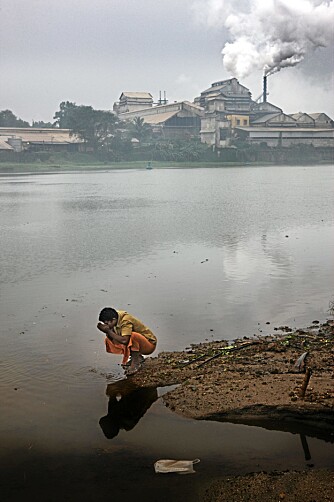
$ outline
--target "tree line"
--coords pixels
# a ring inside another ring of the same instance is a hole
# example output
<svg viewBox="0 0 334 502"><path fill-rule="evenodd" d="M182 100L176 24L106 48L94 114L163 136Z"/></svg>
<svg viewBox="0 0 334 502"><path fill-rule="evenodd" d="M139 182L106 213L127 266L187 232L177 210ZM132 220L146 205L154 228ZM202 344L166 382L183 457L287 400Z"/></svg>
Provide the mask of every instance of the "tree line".
<svg viewBox="0 0 334 502"><path fill-rule="evenodd" d="M112 111L98 110L88 105L81 105L68 101L62 101L53 118L54 122L33 121L31 125L27 122L15 116L13 112L9 110L0 111L0 127L62 128L71 130L71 134L78 136L83 141L86 152L91 152L112 160L128 160L133 158L143 160L168 160L172 161L200 160L208 154L208 147L202 144L199 139L166 140L158 135L156 135L149 124L145 123L143 118L137 116L131 121L122 121Z"/></svg>

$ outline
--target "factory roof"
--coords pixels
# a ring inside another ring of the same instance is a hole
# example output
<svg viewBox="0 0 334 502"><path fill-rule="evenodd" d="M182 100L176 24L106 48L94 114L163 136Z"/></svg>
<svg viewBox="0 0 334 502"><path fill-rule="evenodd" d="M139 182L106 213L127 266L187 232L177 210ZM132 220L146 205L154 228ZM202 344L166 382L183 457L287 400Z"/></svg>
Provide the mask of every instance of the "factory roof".
<svg viewBox="0 0 334 502"><path fill-rule="evenodd" d="M215 98L217 98L222 100L225 98L223 98L221 93L219 92L213 92L212 94L211 92L207 99L208 101L215 100Z"/></svg>
<svg viewBox="0 0 334 502"><path fill-rule="evenodd" d="M167 113L175 113L184 110L192 112L197 115L201 116L205 110L203 108L188 101L181 101L179 102L169 103L165 105L162 105L146 108L143 109L119 114L119 117L124 120L132 119L138 116L144 118L147 122L146 118L156 116L156 115L161 116Z"/></svg>
<svg viewBox="0 0 334 502"><path fill-rule="evenodd" d="M311 119L313 118L308 114L304 112L297 112L299 113L290 114L290 116L296 120L300 119L302 117L307 117Z"/></svg>
<svg viewBox="0 0 334 502"><path fill-rule="evenodd" d="M253 121L252 123L262 123L272 119L280 114L278 111L278 113L274 112L275 113L268 114L261 117Z"/></svg>
<svg viewBox="0 0 334 502"><path fill-rule="evenodd" d="M153 99L151 94L147 92L130 92L126 91L121 93L120 100L122 97L122 96L130 98L150 99Z"/></svg>
<svg viewBox="0 0 334 502"><path fill-rule="evenodd" d="M279 117L282 116L287 118L289 122L296 122L294 118L281 112L273 112L275 113L268 114L261 117L251 122L254 124L263 123L264 123Z"/></svg>
<svg viewBox="0 0 334 502"><path fill-rule="evenodd" d="M23 142L38 143L50 143L54 144L65 143L81 143L84 141L73 133L72 135L70 129L48 128L8 128L0 127L0 135L8 137L21 138Z"/></svg>
<svg viewBox="0 0 334 502"><path fill-rule="evenodd" d="M203 112L204 108L192 102L190 102L186 100L187 101L184 101L185 104L191 107L196 109L200 112Z"/></svg>
<svg viewBox="0 0 334 502"><path fill-rule="evenodd" d="M328 123L333 123L333 119L332 119L325 113L321 112L319 113L309 113L308 115L313 119L316 121L320 121Z"/></svg>
<svg viewBox="0 0 334 502"><path fill-rule="evenodd" d="M263 113L267 112L269 115L269 113L282 112L283 110L277 106L267 101L263 102L259 102L261 103L253 102L252 105L252 111L254 112Z"/></svg>
<svg viewBox="0 0 334 502"><path fill-rule="evenodd" d="M323 113L309 113L308 115L314 119L316 119L320 117L322 115L327 115Z"/></svg>
<svg viewBox="0 0 334 502"><path fill-rule="evenodd" d="M235 77L229 79L221 81L215 82L211 85L211 87L201 92L201 95L210 94L213 92L222 90L223 88L228 87L233 83L233 84L237 84L239 88L243 88L244 89L250 93L249 89L241 84L239 82Z"/></svg>
<svg viewBox="0 0 334 502"><path fill-rule="evenodd" d="M254 126L256 127L248 126L238 126L234 129L239 129L248 132L257 132L261 133L268 132L279 132L302 133L334 133L334 129L330 128L302 127L294 127L296 126L289 127L285 126L279 127L280 126L272 127L262 127Z"/></svg>
<svg viewBox="0 0 334 502"><path fill-rule="evenodd" d="M143 118L145 122L146 123L154 125L155 124L160 124L166 122L166 121L179 113L179 111L170 111L172 112L168 112L145 116Z"/></svg>
<svg viewBox="0 0 334 502"><path fill-rule="evenodd" d="M0 150L13 150L13 147L6 142L7 140L7 136L0 136Z"/></svg>

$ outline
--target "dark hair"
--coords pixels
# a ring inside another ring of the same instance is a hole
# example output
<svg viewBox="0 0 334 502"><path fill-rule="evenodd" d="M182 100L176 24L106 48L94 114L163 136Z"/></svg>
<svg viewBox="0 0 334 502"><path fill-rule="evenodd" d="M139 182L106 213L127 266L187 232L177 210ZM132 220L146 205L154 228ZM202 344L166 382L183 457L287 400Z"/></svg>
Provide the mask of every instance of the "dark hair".
<svg viewBox="0 0 334 502"><path fill-rule="evenodd" d="M110 307L107 307L102 309L99 315L99 321L104 322L108 321L112 321L114 319L118 320L118 312L114 309Z"/></svg>

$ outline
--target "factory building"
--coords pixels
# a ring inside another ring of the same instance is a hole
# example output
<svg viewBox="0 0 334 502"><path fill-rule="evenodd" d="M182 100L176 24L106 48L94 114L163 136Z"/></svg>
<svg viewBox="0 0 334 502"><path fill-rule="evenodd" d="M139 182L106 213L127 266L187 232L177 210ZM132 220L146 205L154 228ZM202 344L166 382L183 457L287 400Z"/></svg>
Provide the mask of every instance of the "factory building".
<svg viewBox="0 0 334 502"><path fill-rule="evenodd" d="M267 101L267 79L264 77L262 102L253 101L249 89L239 83L236 77L228 80L213 83L211 87L201 93L200 97L196 98L194 102L203 106L204 112L201 122L201 129L200 133L201 141L217 149L234 146L237 139L252 144L260 144L272 147L282 147L303 144L311 145L315 147L333 147L334 122L325 113L309 114L301 112L289 115L284 113L282 109Z"/></svg>
<svg viewBox="0 0 334 502"><path fill-rule="evenodd" d="M201 118L203 115L203 109L196 105L187 101L183 101L157 106L135 111L124 113L118 115L121 120L127 121L131 121L137 117L143 118L145 123L151 125L153 134L166 139L173 139L198 137L201 126Z"/></svg>
<svg viewBox="0 0 334 502"><path fill-rule="evenodd" d="M266 101L263 101L259 102L253 102L251 106L250 122L254 122L254 121L262 118L267 115L267 116L270 115L283 113L283 110L277 106L270 103L270 102Z"/></svg>
<svg viewBox="0 0 334 502"><path fill-rule="evenodd" d="M252 100L250 91L244 86L240 84L235 77L230 79L213 83L210 88L203 91L199 97L195 98L194 103L200 106L204 109L204 115L201 121L200 137L202 142L214 147L221 148L229 146L231 135L231 128L241 125L244 126L249 126Z"/></svg>
<svg viewBox="0 0 334 502"><path fill-rule="evenodd" d="M309 114L300 112L299 113L291 114L290 116L296 121L298 126L303 127L315 127L315 122L314 120Z"/></svg>
<svg viewBox="0 0 334 502"><path fill-rule="evenodd" d="M130 122L137 117L143 118L145 123L150 125L154 136L165 139L177 139L200 138L202 142L216 150L238 146L239 142L266 145L270 147L288 147L301 144L316 147L334 147L334 122L326 113L308 113L300 112L288 115L279 107L267 101L267 78L263 82L263 95L257 100L253 102L250 90L244 86L235 78L215 82L192 102L186 101L167 103L166 96L155 105L150 92L122 92L119 101L114 104L114 111L121 120ZM84 141L67 129L49 128L8 128L0 127L0 150L8 153L26 151L84 151Z"/></svg>
<svg viewBox="0 0 334 502"><path fill-rule="evenodd" d="M129 112L135 112L141 110L146 109L153 106L153 98L151 94L147 92L123 92L120 96L119 101L114 103L113 108L113 112L117 115Z"/></svg>
<svg viewBox="0 0 334 502"><path fill-rule="evenodd" d="M258 118L251 121L252 126L267 127L297 127L298 125L296 120L289 115L284 114L282 111L278 113L271 113Z"/></svg>
<svg viewBox="0 0 334 502"><path fill-rule="evenodd" d="M14 150L13 146L11 146L8 142L8 137L6 136L0 136L0 151L13 152Z"/></svg>
<svg viewBox="0 0 334 502"><path fill-rule="evenodd" d="M315 127L328 128L333 128L334 126L334 122L329 116L324 113L311 113L310 116L314 121L315 123Z"/></svg>
<svg viewBox="0 0 334 502"><path fill-rule="evenodd" d="M249 113L251 103L252 103L250 90L240 84L236 78L232 78L230 79L213 83L210 88L203 91L199 97L195 98L194 102L205 109L208 101L219 98L220 104L219 110L222 112L231 113L237 113L241 114L245 113Z"/></svg>
<svg viewBox="0 0 334 502"><path fill-rule="evenodd" d="M1 143L7 144L14 152L31 151L66 151L73 152L82 150L83 140L71 133L70 129L46 128L12 128L0 127L0 137Z"/></svg>
<svg viewBox="0 0 334 502"><path fill-rule="evenodd" d="M252 126L248 127L239 127L233 130L233 138L245 141L252 145L265 145L269 147L281 148L282 147L290 147L300 145L306 145L325 148L329 147L334 148L334 129L325 128L295 127L291 128L287 127L259 127Z"/></svg>

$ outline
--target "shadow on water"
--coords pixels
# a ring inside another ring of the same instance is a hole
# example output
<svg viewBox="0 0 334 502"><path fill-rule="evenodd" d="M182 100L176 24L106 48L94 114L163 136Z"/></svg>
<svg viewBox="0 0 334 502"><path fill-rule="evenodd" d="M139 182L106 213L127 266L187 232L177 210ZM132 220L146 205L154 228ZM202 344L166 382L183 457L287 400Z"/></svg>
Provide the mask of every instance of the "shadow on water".
<svg viewBox="0 0 334 502"><path fill-rule="evenodd" d="M216 422L256 427L270 431L294 434L303 437L315 438L330 443L334 443L333 413L323 413L322 418L314 416L312 421L310 418L300 417L293 415L288 416L278 415L275 408L273 406L273 416L271 419L267 418L263 418L259 419L258 417L244 419L241 413L238 419L226 419L217 415L213 415L204 419ZM270 416L270 411L266 413Z"/></svg>
<svg viewBox="0 0 334 502"><path fill-rule="evenodd" d="M219 439L218 430L227 426L227 434L231 430L232 443L235 447L235 436L242 436L241 431L246 432L246 436L257 435L263 440L266 433L270 438L270 433L279 434L283 437L299 437L300 442L295 442L292 448L292 457L301 457L301 449L305 461L310 462L312 458L309 442L315 440L317 444L334 442L334 435L332 429L326 428L321 428L321 423L314 427L305 424L301 421L295 420L290 422L275 420L260 421L256 420L245 423L234 423L212 418L208 420L191 420L173 414L163 406L161 400L158 415L151 413L151 419L142 430L149 428L153 429L159 424L163 435L165 431L169 443L180 442L180 435L190 445L194 443L194 436L196 436L197 442L195 449L203 455L208 455L215 459L221 452L220 445L216 445L215 441ZM106 394L109 398L107 414L100 419L99 424L104 434L107 439L115 439L121 430L132 431L155 402L162 396L177 385L162 388L148 387L139 387L127 379L107 385ZM166 419L173 420L173 433L169 435L164 423ZM273 445L269 442L264 448L266 456ZM228 448L231 438L224 437L224 446ZM194 448L189 448L188 458L193 452ZM198 438L205 437L204 446ZM313 467L312 463L306 463L306 467ZM163 441L160 442L163 450ZM237 465L240 469L240 460ZM215 470L211 468L211 474ZM329 446L331 452L333 447Z"/></svg>
<svg viewBox="0 0 334 502"><path fill-rule="evenodd" d="M129 431L133 429L153 404L159 398L176 387L177 385L162 387L139 387L130 380L124 379L107 385L106 394L109 398L107 414L100 419L99 424L106 438L112 439L118 435L120 430ZM289 433L300 436L304 450L307 443L306 437L315 438L330 443L334 443L334 434L333 429L329 424L328 419L322 427L321 420L318 424L314 419L313 426L310 422L294 416L285 416L284 420L280 420L278 417L270 419L266 418L260 419L255 417L244 420L241 414L238 420L226 420L218 415L209 416L203 420L195 421L199 424L204 422L208 423L212 422L230 424L254 427L267 430L285 433ZM332 413L328 413L325 418L332 417ZM190 420L177 417L181 420Z"/></svg>
<svg viewBox="0 0 334 502"><path fill-rule="evenodd" d="M99 422L101 428L104 434L107 439L112 439L117 436L121 429L127 431L132 430L150 407L158 398L158 393L157 388L139 388L129 381L123 380L112 384L108 384L106 393L109 398L107 415L101 418Z"/></svg>

